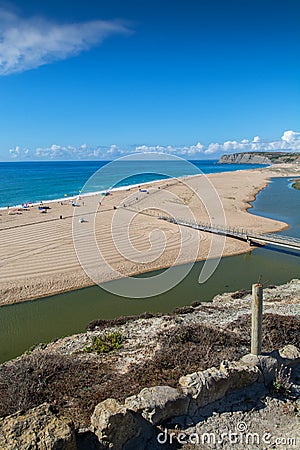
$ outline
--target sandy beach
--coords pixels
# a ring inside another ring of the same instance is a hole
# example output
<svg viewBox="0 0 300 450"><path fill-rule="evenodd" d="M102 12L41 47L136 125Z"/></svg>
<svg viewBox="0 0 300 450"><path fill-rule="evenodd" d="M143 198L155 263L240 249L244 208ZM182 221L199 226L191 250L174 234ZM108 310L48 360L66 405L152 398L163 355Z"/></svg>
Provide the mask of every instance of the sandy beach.
<svg viewBox="0 0 300 450"><path fill-rule="evenodd" d="M106 262L122 276L126 276L188 262L194 259L202 260L208 257L226 256L250 251L248 244L228 237L221 255L216 253L222 248L222 237L213 237L215 244L220 240L220 245L210 252L212 234L186 228L183 234L179 226L166 221L158 220L158 216L166 215L199 221L220 224L225 219L227 226L247 229L262 233L280 231L288 224L249 214L247 210L259 191L265 187L271 177L296 176L300 173L299 165L277 165L269 168L204 175L154 182L141 188L137 187L111 192L110 196L92 195L77 200L78 206L73 207L71 201L48 202L50 209L45 213L41 213L36 205L12 215L8 210L1 210L0 221L1 242L0 247L1 264L0 269L0 305L4 305L37 298L84 287L93 284L79 263L73 243L73 228L75 233L75 243L85 249L85 258L91 266L95 265L104 282L112 279L111 273L94 261L94 252L89 252L89 246L95 247L95 242L87 241L89 227L93 226L95 239ZM82 224L80 218L86 220Z"/></svg>

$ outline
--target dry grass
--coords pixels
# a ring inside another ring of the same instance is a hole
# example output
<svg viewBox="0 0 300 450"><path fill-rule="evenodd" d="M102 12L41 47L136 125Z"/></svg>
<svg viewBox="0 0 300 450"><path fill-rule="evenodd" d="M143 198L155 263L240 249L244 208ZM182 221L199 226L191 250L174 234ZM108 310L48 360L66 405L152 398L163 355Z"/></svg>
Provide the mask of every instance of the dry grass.
<svg viewBox="0 0 300 450"><path fill-rule="evenodd" d="M140 391L144 387L166 384L177 387L180 376L198 370L203 370L214 365L218 366L223 359L235 360L248 352L250 341L250 316L243 319L232 323L226 331L202 325L178 326L170 332L158 335L157 339L160 343L160 349L151 361L131 365L126 375L118 373L113 366L103 362L106 357L86 354L63 355L39 349L12 362L2 365L0 372L0 416L9 415L21 409L26 410L47 401L56 406L60 413L73 420L76 427L89 425L91 415L97 403L111 396L121 400ZM264 316L264 351L269 351L289 343L299 344L300 332L299 319L271 314Z"/></svg>
<svg viewBox="0 0 300 450"><path fill-rule="evenodd" d="M283 316L275 314L263 314L263 333L262 352L270 352L277 348L283 347L284 345L291 344L298 346L300 341L300 320L298 317L290 316ZM250 343L251 325L251 315L245 315L237 321L235 321L228 325L227 329L237 332L245 338Z"/></svg>

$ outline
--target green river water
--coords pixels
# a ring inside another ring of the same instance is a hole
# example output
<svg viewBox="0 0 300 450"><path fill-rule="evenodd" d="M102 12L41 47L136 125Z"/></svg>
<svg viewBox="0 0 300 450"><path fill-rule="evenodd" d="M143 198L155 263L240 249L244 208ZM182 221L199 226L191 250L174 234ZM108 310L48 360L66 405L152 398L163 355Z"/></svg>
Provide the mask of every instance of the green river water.
<svg viewBox="0 0 300 450"><path fill-rule="evenodd" d="M172 310L176 307L188 305L194 301L209 301L216 294L228 291L233 291L244 288L250 289L252 283L256 282L261 275L263 280L269 280L269 284L279 284L300 277L300 255L282 251L278 252L270 247L256 249L250 253L223 258L213 276L203 285L198 284L198 278L203 262L196 263L186 278L177 286L165 293L148 299L128 299L111 294L99 287L92 287L41 299L18 304L5 306L0 308L0 363L19 355L34 344L41 342L48 342L56 338L84 331L86 326L91 320L99 318L108 319L123 315L139 314L145 311L158 312L167 312ZM268 187L259 194L251 209L251 213L262 215L287 222L291 227L281 233L300 237L300 192L292 188L289 179L274 179ZM179 268L173 267L174 275ZM153 276L153 272L142 276ZM121 279L112 283L122 283Z"/></svg>

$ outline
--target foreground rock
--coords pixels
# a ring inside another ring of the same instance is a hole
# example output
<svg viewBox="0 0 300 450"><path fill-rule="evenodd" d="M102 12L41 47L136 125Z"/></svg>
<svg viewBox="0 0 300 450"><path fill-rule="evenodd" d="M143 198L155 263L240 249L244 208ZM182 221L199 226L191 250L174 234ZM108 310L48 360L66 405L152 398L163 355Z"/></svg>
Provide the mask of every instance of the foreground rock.
<svg viewBox="0 0 300 450"><path fill-rule="evenodd" d="M180 378L179 383L182 389L182 393L175 389L168 386L158 386L143 389L139 394L126 398L124 406L112 398L98 404L92 417L92 426L102 448L108 448L129 450L137 448L156 449L154 444L157 439L161 443L171 443L174 436L180 437L177 430L181 428L185 430L185 437L204 429L203 419L218 411L222 412L248 401L253 397L268 395L271 381L277 381L273 386L277 386L281 391L284 386L287 393L295 399L299 397L300 392L298 385L294 385L288 377L280 387L276 378L278 374L275 368L282 367L283 360L281 355L285 355L283 368L288 369L295 365L299 352L295 346L289 345L270 355L263 355L259 356L249 355L238 361L222 361L219 370L215 367L187 375ZM287 369L284 374L292 374ZM172 425L177 425L173 432Z"/></svg>
<svg viewBox="0 0 300 450"><path fill-rule="evenodd" d="M179 382L184 393L193 399L188 412L193 415L197 408L201 408L218 400L223 398L228 393L232 391L241 389L254 383L259 379L259 368L255 365L256 361L252 364L247 364L242 361L223 361L221 364L219 369L213 367L204 371L194 373L181 377Z"/></svg>
<svg viewBox="0 0 300 450"><path fill-rule="evenodd" d="M298 348L293 345L288 345L279 350L279 354L281 358L282 358L284 362L287 360L289 365L292 366L296 365L300 363L300 352Z"/></svg>
<svg viewBox="0 0 300 450"><path fill-rule="evenodd" d="M223 397L229 388L229 377L216 368L214 367L201 372L197 372L181 377L179 382L185 394L191 396L196 407L202 407Z"/></svg>
<svg viewBox="0 0 300 450"><path fill-rule="evenodd" d="M256 366L259 371L259 380L266 386L268 386L272 380L273 380L280 365L280 359L278 359L278 355L274 353L269 355L261 355L257 356L250 354L245 355L242 359L243 362L249 365Z"/></svg>
<svg viewBox="0 0 300 450"><path fill-rule="evenodd" d="M258 380L259 376L259 368L255 365L246 364L242 361L223 361L220 366L220 371L224 373L228 377L229 383L229 387L228 392L235 390L240 389L252 384Z"/></svg>
<svg viewBox="0 0 300 450"><path fill-rule="evenodd" d="M0 449L11 450L76 450L76 445L75 434L71 423L65 419L60 417L53 413L49 404L45 403L26 412L19 412L0 420Z"/></svg>
<svg viewBox="0 0 300 450"><path fill-rule="evenodd" d="M138 435L139 431L137 420L129 410L117 401L114 399L110 398L97 405L91 419L92 430L97 436L102 448L111 448L115 450L121 450L128 441Z"/></svg>
<svg viewBox="0 0 300 450"><path fill-rule="evenodd" d="M137 395L132 396L125 399L125 406L130 409L141 414L142 416L152 424L157 424L172 417L186 414L189 403L189 399L185 395L181 394L174 388L167 386L156 386L151 388L145 388Z"/></svg>
<svg viewBox="0 0 300 450"><path fill-rule="evenodd" d="M296 425L300 411L299 399L300 395L300 376L299 349L292 345L288 345L267 355L246 355L239 361L222 361L218 370L216 367L183 376L179 381L182 391L168 386L157 386L142 389L138 394L126 398L123 403L113 398L108 398L97 405L91 418L91 427L77 433L79 448L100 450L133 450L137 449L156 450L163 443L173 444L165 448L177 448L178 443L188 443L191 436L203 436L215 439L221 437L221 427L218 432L207 431L206 418L215 417L226 417L226 412L244 409L245 415L237 414L238 420L242 420L242 430L238 422L230 420L222 425L228 437L233 430L244 431L248 429L248 412L253 409L252 398L261 399L271 397L280 397L278 404L284 413L288 413L293 427L293 444L297 442ZM26 412L19 412L0 420L0 449L11 450L73 450L77 448L72 424L65 419L56 415L49 404L45 403ZM289 400L287 410L280 398L284 394L283 401ZM262 438L257 434L254 428L255 439ZM185 442L180 440L184 434ZM180 429L185 431L180 435ZM224 448L219 446L212 448ZM255 446L251 448L261 449Z"/></svg>

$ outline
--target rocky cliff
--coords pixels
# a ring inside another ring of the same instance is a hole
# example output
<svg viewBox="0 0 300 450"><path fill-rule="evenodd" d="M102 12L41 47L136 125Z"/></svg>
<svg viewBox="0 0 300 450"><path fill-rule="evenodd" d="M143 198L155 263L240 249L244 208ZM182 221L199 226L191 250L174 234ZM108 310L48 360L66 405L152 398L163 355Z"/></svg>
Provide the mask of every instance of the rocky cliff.
<svg viewBox="0 0 300 450"><path fill-rule="evenodd" d="M265 164L288 163L292 163L296 162L300 163L300 152L291 153L281 152L250 152L246 153L237 153L225 155L222 156L219 161L220 164Z"/></svg>

